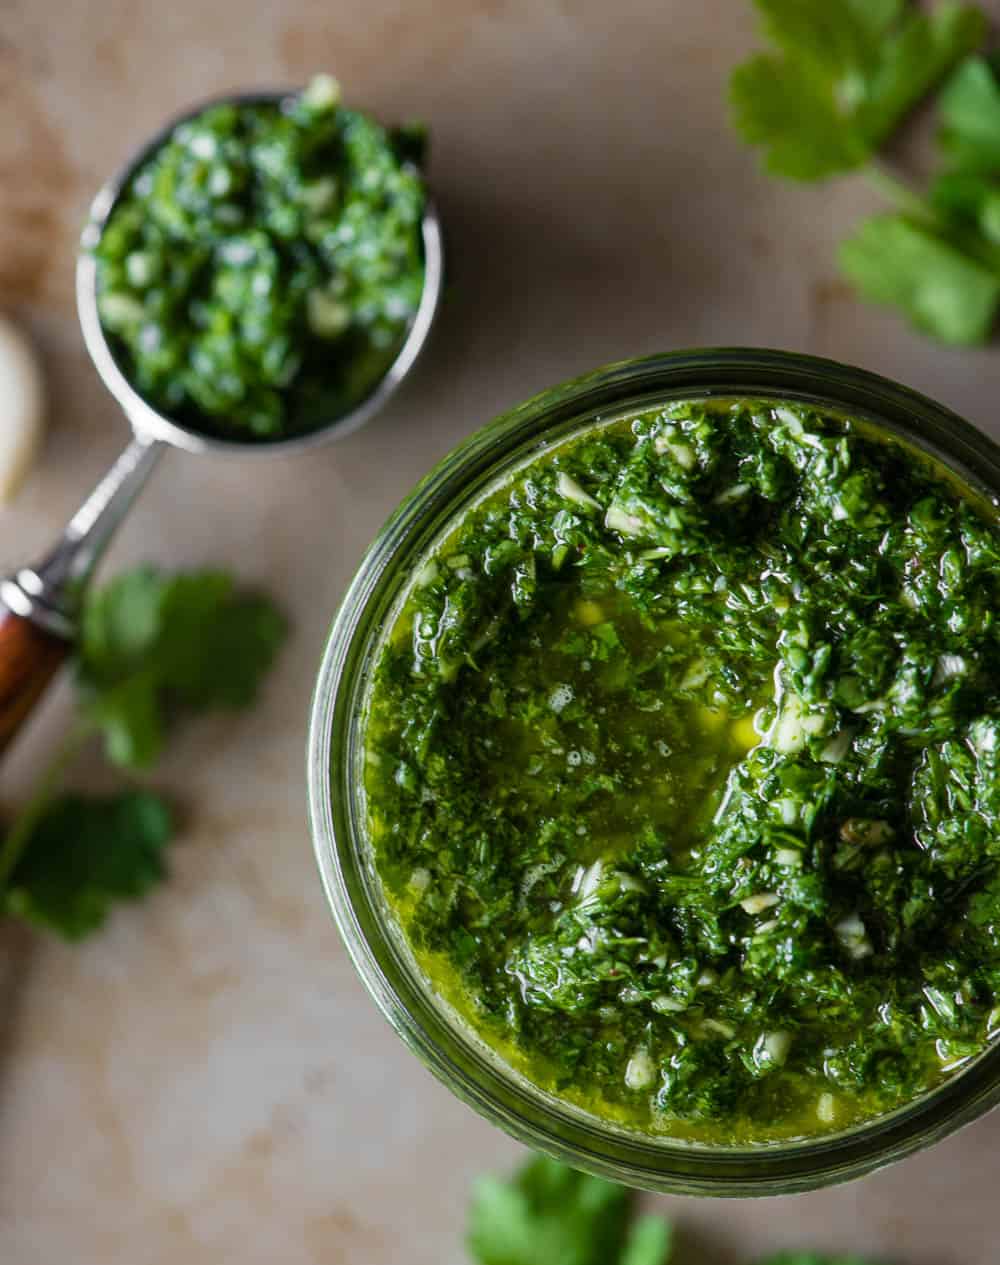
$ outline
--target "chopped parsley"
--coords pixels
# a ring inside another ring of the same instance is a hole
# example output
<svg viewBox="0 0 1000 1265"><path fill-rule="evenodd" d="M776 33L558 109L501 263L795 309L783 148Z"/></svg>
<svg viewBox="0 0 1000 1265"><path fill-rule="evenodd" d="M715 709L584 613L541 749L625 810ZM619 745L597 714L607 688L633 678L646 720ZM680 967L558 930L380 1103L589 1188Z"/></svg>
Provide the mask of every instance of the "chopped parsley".
<svg viewBox="0 0 1000 1265"><path fill-rule="evenodd" d="M301 94L281 103L219 104L182 123L138 170L119 199L96 247L99 314L131 383L153 406L194 429L246 441L277 439L323 426L347 412L371 392L394 359L419 304L424 279L421 227L425 197L414 128L392 135L363 114L342 107L336 81L321 75Z"/></svg>
<svg viewBox="0 0 1000 1265"><path fill-rule="evenodd" d="M771 401L680 402L597 428L535 459L463 516L421 565L380 651L368 700L366 795L373 858L404 930L432 984L515 1066L540 1085L601 1115L655 1132L716 1142L757 1141L835 1131L907 1103L984 1049L1000 1021L1000 534L989 511L923 455L852 420Z"/></svg>

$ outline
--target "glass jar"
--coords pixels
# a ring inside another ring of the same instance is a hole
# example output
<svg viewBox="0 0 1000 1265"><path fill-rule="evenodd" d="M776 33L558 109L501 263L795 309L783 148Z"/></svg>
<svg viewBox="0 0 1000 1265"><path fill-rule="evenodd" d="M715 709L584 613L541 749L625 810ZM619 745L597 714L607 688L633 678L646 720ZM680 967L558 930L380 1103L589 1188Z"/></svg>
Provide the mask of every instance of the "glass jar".
<svg viewBox="0 0 1000 1265"><path fill-rule="evenodd" d="M862 418L930 453L994 504L1000 494L1000 447L957 416L924 397L876 375L820 359L773 351L728 349L666 354L609 366L543 393L493 421L454 450L420 483L389 520L367 553L334 622L315 689L309 745L310 817L318 861L330 905L355 965L382 1012L422 1062L461 1099L521 1141L575 1166L634 1186L691 1195L739 1196L793 1193L855 1178L923 1148L982 1115L1000 1100L1000 1047L987 1051L933 1090L892 1113L845 1131L797 1141L728 1147L679 1142L618 1127L544 1092L513 1070L456 1016L425 982L387 905L367 847L363 785L363 727L366 693L379 644L421 556L484 491L539 452L580 430L674 400L715 396L753 396L800 402Z"/></svg>

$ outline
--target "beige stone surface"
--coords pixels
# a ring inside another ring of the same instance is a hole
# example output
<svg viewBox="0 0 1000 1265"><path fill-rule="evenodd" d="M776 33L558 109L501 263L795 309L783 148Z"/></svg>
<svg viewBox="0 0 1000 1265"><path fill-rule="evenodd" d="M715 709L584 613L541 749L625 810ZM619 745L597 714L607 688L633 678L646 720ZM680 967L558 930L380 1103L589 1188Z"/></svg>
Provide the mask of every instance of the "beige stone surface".
<svg viewBox="0 0 1000 1265"><path fill-rule="evenodd" d="M430 1080L378 1016L355 977L323 904L306 828L303 757L308 699L325 631L347 579L386 513L440 454L495 412L546 385L614 358L678 346L731 343L787 346L858 362L920 387L999 434L1000 351L952 352L920 340L888 315L859 306L835 277L833 243L872 198L857 181L820 191L782 187L763 179L725 124L724 78L754 40L746 0L127 0L0 0L0 303L35 335L50 377L52 425L42 464L15 506L0 515L0 567L34 557L124 442L126 429L86 361L70 302L73 242L90 193L138 140L180 105L227 88L300 81L315 68L336 71L353 100L387 118L424 117L434 129L433 183L450 237L452 286L434 347L415 380L369 429L309 458L260 464L169 456L118 540L108 569L135 559L227 563L278 593L295 619L295 636L260 706L249 718L213 720L187 729L154 779L188 808L169 883L143 906L121 910L105 933L74 949L13 932L0 941L0 1256L5 1265L265 1265L459 1265L461 1222L470 1175L512 1161L519 1151ZM1000 1116L859 1186L755 1205L660 1201L684 1226L684 1261L733 1265L767 1249L798 1244L870 1251L910 1265L990 1265L997 1260L995 1172ZM0 772L0 799L17 798L68 714L62 686Z"/></svg>

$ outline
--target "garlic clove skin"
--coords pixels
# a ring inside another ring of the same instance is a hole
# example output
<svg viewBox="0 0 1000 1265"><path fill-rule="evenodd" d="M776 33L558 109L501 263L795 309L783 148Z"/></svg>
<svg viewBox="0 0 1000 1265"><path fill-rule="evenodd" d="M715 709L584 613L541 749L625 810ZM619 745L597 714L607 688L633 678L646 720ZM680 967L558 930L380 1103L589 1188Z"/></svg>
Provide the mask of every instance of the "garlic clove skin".
<svg viewBox="0 0 1000 1265"><path fill-rule="evenodd" d="M36 353L22 333L6 318L0 315L0 504L8 504L17 493L35 461L44 429L44 389L41 369Z"/></svg>

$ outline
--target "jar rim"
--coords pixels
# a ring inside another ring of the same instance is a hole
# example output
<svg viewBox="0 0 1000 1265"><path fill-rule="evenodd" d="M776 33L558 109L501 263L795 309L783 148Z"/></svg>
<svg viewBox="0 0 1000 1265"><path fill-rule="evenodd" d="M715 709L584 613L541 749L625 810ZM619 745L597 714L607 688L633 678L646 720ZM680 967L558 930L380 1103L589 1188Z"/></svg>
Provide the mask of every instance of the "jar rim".
<svg viewBox="0 0 1000 1265"><path fill-rule="evenodd" d="M746 396L805 403L866 419L885 432L926 451L996 505L1000 496L1000 446L943 405L877 374L819 358L763 349L722 348L675 352L618 362L550 388L494 419L447 454L396 509L370 546L340 605L330 632L314 692L308 746L309 805L315 853L328 901L352 961L379 1008L421 1062L467 1104L521 1141L586 1171L636 1186L682 1194L734 1196L794 1193L859 1177L935 1142L974 1120L1000 1102L1000 1048L988 1049L939 1085L892 1112L834 1134L738 1147L694 1143L618 1127L544 1091L509 1065L433 994L387 910L365 838L360 766L365 679L407 580L431 541L506 471L612 413L619 415L675 399Z"/></svg>

